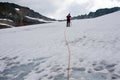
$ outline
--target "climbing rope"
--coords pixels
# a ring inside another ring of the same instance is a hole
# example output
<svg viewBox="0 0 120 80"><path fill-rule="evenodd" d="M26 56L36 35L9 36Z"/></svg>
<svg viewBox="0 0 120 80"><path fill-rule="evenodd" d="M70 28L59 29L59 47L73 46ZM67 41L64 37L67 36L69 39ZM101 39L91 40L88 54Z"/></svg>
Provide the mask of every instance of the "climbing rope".
<svg viewBox="0 0 120 80"><path fill-rule="evenodd" d="M67 26L64 32L65 42L67 47L68 53L68 62L67 75L67 80L70 80L70 61L71 53L68 41L67 40L66 34L67 30Z"/></svg>

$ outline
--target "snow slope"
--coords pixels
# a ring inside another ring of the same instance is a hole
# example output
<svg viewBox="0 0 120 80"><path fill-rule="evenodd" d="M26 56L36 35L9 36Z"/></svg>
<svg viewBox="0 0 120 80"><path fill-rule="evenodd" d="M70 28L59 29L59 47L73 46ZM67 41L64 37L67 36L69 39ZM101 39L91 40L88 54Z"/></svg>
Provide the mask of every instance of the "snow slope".
<svg viewBox="0 0 120 80"><path fill-rule="evenodd" d="M66 22L54 22L56 23L42 24L38 25L14 28L0 30L0 80L66 80L67 74L68 54L65 42L64 34L65 28L66 30L65 23ZM70 80L120 80L120 58L119 60L120 53L120 22L119 24L120 18L120 11L114 13L93 19L77 20L72 21L71 27L67 29L67 34L66 32L68 42L69 42L71 53L71 65L70 74L71 72Z"/></svg>
<svg viewBox="0 0 120 80"><path fill-rule="evenodd" d="M28 16L26 16L26 18L34 20L37 20L43 22L49 22L51 21L47 21L43 19L35 18Z"/></svg>

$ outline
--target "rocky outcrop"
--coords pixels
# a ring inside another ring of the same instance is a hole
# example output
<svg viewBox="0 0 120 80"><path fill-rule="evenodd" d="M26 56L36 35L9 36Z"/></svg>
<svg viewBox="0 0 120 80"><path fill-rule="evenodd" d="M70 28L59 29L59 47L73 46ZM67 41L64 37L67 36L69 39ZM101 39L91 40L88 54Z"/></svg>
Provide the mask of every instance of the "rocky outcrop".
<svg viewBox="0 0 120 80"><path fill-rule="evenodd" d="M53 21L56 19L53 19L46 17L42 15L37 12L34 11L29 8L17 5L18 4L4 2L0 2L0 23L3 23L17 27L20 26L28 25L37 24L46 23L48 21ZM31 18L28 18L29 16ZM26 17L27 15L28 17ZM42 18L42 22L41 20Z"/></svg>

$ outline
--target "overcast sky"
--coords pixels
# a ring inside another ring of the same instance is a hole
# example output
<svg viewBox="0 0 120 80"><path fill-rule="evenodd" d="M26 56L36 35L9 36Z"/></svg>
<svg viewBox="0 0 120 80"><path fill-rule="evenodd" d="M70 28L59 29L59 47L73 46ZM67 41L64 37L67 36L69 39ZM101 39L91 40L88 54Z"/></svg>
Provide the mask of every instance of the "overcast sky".
<svg viewBox="0 0 120 80"><path fill-rule="evenodd" d="M9 2L18 4L24 6L28 7L41 14L51 18L60 19L64 19L68 13L71 13L72 16L75 16L83 14L88 13L91 11L95 11L96 9L103 8L108 8L118 6L120 7L120 0L0 0L0 2Z"/></svg>

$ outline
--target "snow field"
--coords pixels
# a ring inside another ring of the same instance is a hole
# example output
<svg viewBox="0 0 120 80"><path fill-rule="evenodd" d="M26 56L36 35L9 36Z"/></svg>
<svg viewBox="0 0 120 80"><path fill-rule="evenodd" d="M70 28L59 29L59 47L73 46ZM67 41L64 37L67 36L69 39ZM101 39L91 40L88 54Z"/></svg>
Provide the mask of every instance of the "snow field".
<svg viewBox="0 0 120 80"><path fill-rule="evenodd" d="M67 74L68 54L65 42L64 36L65 26L65 22L56 22L52 23L46 24L28 26L24 27L7 29L0 30L0 79L5 80L10 80L8 79L15 80L66 80ZM119 20L120 22L120 12L116 12L111 14L93 19L77 20L72 21L72 26L68 28L67 29L67 34L66 32L68 42L69 42L71 53L71 80L119 80L120 78L120 62L119 58L120 54L120 37L119 35L120 31L119 24L120 26Z"/></svg>

